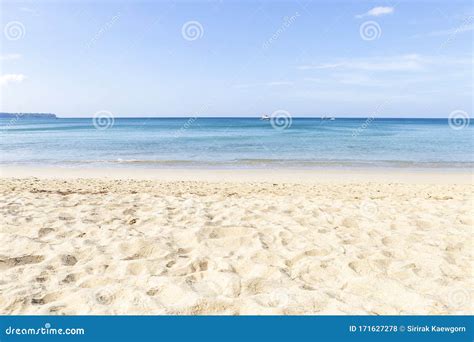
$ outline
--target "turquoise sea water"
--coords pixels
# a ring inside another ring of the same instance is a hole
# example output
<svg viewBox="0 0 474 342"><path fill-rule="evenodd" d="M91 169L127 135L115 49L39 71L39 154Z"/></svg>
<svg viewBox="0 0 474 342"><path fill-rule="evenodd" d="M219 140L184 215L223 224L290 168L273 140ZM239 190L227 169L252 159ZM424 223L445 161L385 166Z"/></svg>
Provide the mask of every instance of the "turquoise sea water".
<svg viewBox="0 0 474 342"><path fill-rule="evenodd" d="M92 121L94 119L31 119L20 117L15 119L0 119L0 165L20 165L82 167L200 168L293 168L354 167L437 168L472 168L474 164L473 142L474 138L472 125L453 130L446 119L339 119L333 120L293 118L291 122L273 122L250 118L117 118L113 120Z"/></svg>

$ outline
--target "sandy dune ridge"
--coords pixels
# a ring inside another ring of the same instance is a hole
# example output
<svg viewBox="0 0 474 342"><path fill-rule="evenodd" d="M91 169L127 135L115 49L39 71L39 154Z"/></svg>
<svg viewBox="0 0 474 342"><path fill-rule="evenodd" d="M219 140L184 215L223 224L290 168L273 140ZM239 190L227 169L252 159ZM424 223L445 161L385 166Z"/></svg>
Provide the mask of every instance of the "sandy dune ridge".
<svg viewBox="0 0 474 342"><path fill-rule="evenodd" d="M0 178L0 241L0 314L329 314L472 314L472 264L473 184L413 184L378 182L301 184L278 182L228 182L97 179L39 179L31 178Z"/></svg>

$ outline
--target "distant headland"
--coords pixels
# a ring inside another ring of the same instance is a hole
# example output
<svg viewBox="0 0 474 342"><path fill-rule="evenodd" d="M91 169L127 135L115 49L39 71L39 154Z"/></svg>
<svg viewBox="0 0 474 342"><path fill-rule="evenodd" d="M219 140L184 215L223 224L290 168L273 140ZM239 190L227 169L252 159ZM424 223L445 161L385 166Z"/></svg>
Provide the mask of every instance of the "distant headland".
<svg viewBox="0 0 474 342"><path fill-rule="evenodd" d="M34 118L49 118L47 119L57 118L56 114L48 113L12 113L0 112L0 118L13 118L17 117Z"/></svg>

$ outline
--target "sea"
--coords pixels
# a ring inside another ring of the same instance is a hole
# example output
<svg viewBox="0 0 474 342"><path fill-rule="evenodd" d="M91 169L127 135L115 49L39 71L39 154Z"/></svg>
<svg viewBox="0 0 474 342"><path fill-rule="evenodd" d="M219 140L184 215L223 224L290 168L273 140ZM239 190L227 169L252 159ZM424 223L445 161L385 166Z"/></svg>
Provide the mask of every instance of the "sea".
<svg viewBox="0 0 474 342"><path fill-rule="evenodd" d="M31 118L18 116L0 119L0 165L96 168L181 168L256 169L293 168L297 169L316 168L351 168L471 169L474 165L474 130L469 121L457 122L447 119L313 118L283 118L267 120L256 118L127 118L100 117L92 118Z"/></svg>

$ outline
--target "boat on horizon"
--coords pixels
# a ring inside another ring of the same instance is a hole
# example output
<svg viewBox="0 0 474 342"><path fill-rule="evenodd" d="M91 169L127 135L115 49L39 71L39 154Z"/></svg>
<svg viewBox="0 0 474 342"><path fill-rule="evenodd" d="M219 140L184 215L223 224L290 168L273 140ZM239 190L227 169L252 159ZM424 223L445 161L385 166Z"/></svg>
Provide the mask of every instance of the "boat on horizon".
<svg viewBox="0 0 474 342"><path fill-rule="evenodd" d="M260 119L260 120L264 120L266 121L271 119L269 115L265 114L263 114Z"/></svg>

